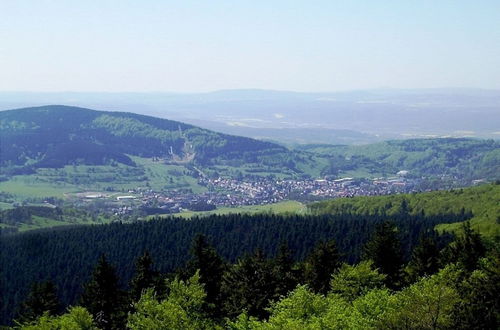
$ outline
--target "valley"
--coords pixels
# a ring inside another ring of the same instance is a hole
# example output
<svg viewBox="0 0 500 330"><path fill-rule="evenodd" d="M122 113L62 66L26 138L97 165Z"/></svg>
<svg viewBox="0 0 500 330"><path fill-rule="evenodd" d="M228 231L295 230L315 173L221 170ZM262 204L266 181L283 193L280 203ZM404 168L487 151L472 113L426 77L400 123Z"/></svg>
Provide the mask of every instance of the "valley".
<svg viewBox="0 0 500 330"><path fill-rule="evenodd" d="M236 214L243 207L255 205L270 205L287 201L307 203L318 200L345 197L383 195L456 188L500 180L500 146L497 141L459 138L396 140L358 146L315 144L287 148L277 144L213 132L182 123L129 113L107 112L64 106L46 106L0 112L2 164L0 175L0 209L11 209L25 206L54 205L60 208L77 208L104 215L105 221L131 221L157 214L181 214L187 212L212 211L218 209L232 209ZM8 233L68 224L64 219L51 221L32 221L29 226L21 221L16 224L2 224L3 232ZM72 220L69 224L86 223Z"/></svg>

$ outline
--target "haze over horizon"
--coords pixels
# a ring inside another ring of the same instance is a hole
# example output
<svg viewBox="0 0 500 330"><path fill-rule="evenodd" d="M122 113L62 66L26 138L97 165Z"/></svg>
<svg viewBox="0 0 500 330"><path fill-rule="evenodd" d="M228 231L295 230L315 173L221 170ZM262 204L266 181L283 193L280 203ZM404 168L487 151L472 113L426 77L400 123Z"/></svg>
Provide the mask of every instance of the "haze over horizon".
<svg viewBox="0 0 500 330"><path fill-rule="evenodd" d="M0 90L46 92L74 91L87 92L205 92L230 89L264 89L305 92L328 92L385 88L461 88L500 89L500 3L496 1L431 1L386 3L363 1L344 3L325 1L307 3L283 1L267 2L236 2L199 3L195 1L171 2L141 1L101 1L71 2L54 0L28 1L21 0L0 2L0 71L2 75Z"/></svg>

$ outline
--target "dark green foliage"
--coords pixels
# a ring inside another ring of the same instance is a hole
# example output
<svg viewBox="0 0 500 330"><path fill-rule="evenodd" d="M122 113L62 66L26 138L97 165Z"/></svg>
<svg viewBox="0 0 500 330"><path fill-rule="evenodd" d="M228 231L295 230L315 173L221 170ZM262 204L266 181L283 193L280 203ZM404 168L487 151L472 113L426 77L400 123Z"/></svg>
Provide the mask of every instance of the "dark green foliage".
<svg viewBox="0 0 500 330"><path fill-rule="evenodd" d="M192 257L188 263L186 271L187 273L186 279L192 277L198 270L199 274L199 280L204 286L205 291L207 295L205 300L208 304L207 309L208 312L215 316L220 316L220 308L214 307L220 302L220 294L223 275L226 268L225 263L213 246L210 245L207 239L204 235L198 234L193 241L191 249L191 255Z"/></svg>
<svg viewBox="0 0 500 330"><path fill-rule="evenodd" d="M84 285L84 290L81 297L81 305L87 309L93 316L98 326L103 329L120 329L124 328L125 317L126 313L126 301L125 292L120 289L119 281L114 268L107 260L103 254L99 259L98 263L93 272L90 281Z"/></svg>
<svg viewBox="0 0 500 330"><path fill-rule="evenodd" d="M410 282L414 281L420 277L436 273L439 269L440 263L440 250L437 242L434 236L430 235L420 237L419 243L413 250L411 258L406 270Z"/></svg>
<svg viewBox="0 0 500 330"><path fill-rule="evenodd" d="M295 267L295 263L292 252L286 243L282 243L279 248L278 252L276 256L272 261L272 267L273 275L275 282L275 295L278 297L284 296L295 288L301 280L302 275L301 270Z"/></svg>
<svg viewBox="0 0 500 330"><path fill-rule="evenodd" d="M155 291L160 291L156 287L160 284L161 280L159 278L159 272L153 269L153 261L148 251L145 251L143 255L136 260L135 267L135 273L130 283L130 295L133 301L137 301L140 297L144 290L150 288L155 288Z"/></svg>
<svg viewBox="0 0 500 330"><path fill-rule="evenodd" d="M274 278L270 261L265 258L261 250L257 250L252 255L248 255L237 261L224 275L222 287L222 292L224 303L223 307L227 315L234 317L245 311L250 315L260 318L266 317L269 313L264 309L269 306L270 300L275 298L274 289Z"/></svg>
<svg viewBox="0 0 500 330"><path fill-rule="evenodd" d="M481 260L478 270L474 271L470 277L460 288L459 292L462 298L454 313L455 329L500 329L500 259L499 252L495 251L493 255L487 258Z"/></svg>
<svg viewBox="0 0 500 330"><path fill-rule="evenodd" d="M457 262L461 264L463 268L470 272L476 269L479 261L486 254L486 249L478 232L474 231L471 227L470 222L465 222L462 227L462 232L458 235L453 243L448 246L445 252L445 257L448 262Z"/></svg>
<svg viewBox="0 0 500 330"><path fill-rule="evenodd" d="M391 222L386 221L378 225L377 225L371 239L366 245L364 251L364 258L367 260L372 260L375 268L378 268L381 273L387 275L386 281L387 287L396 287L400 285L402 265L403 265L403 256L402 249L397 227Z"/></svg>
<svg viewBox="0 0 500 330"><path fill-rule="evenodd" d="M215 247L224 259L232 262L245 253L249 253L259 247L269 256L276 255L280 242L287 241L292 252L294 260L304 260L318 241L334 239L345 260L351 263L359 261L363 244L368 240L375 225L385 219L379 216L356 216L352 215L330 216L226 215L222 216L215 215L188 221L180 218L163 219L127 224L114 223L109 225L84 226L73 228L61 228L1 237L0 267L4 281L0 281L2 296L5 302L2 307L2 322L9 322L13 317L13 311L26 296L30 283L42 279L51 279L58 287L61 300L64 305L74 304L80 294L82 284L86 281L100 254L104 253L115 266L119 277L128 284L134 273L133 261L148 250L155 261L157 270L163 273L171 272L185 264L189 258L189 246L197 233L201 233L211 238ZM418 239L420 232L432 229L436 224L460 221L459 216L451 215L427 216L423 217L419 215L393 219L400 229L404 249L408 252Z"/></svg>
<svg viewBox="0 0 500 330"><path fill-rule="evenodd" d="M33 215L59 220L62 218L63 213L61 209L56 207L56 208L41 206L22 206L11 209L4 210L0 211L0 223L9 224L27 223L31 223Z"/></svg>
<svg viewBox="0 0 500 330"><path fill-rule="evenodd" d="M35 282L32 286L31 290L26 300L22 305L19 320L25 322L33 321L45 313L49 315L56 315L61 311L61 307L54 284L50 281L43 282Z"/></svg>
<svg viewBox="0 0 500 330"><path fill-rule="evenodd" d="M320 242L306 259L305 270L305 281L314 292L318 293L325 294L329 291L330 287L331 276L341 265L340 255L335 243L335 241L331 240L327 242Z"/></svg>

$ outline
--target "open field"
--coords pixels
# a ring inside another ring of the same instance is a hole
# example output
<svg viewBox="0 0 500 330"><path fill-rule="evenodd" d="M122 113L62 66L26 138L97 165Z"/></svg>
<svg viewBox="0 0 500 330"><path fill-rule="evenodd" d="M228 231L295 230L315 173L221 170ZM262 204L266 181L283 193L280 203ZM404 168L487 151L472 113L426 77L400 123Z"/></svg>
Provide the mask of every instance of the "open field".
<svg viewBox="0 0 500 330"><path fill-rule="evenodd" d="M306 208L304 204L296 201L283 201L275 204L242 206L233 208L229 207L219 208L215 210L211 211L198 211L200 212L188 211L174 214L162 215L159 216L163 217L174 216L179 217L190 218L196 216L204 216L216 214L219 215L229 214L244 213L250 214L267 213L274 213L278 214L291 213L295 214L298 213L300 214L306 212ZM150 218L157 217L155 216L150 216Z"/></svg>
<svg viewBox="0 0 500 330"><path fill-rule="evenodd" d="M139 187L152 189L156 191L180 189L199 193L206 191L206 187L199 185L197 181L184 166L174 165L169 165L159 162L155 162L148 158L132 157L138 166L115 165L96 166L82 165L69 165L62 168L45 168L37 169L36 173L27 175L17 175L12 177L7 181L0 182L0 191L11 194L14 202L20 202L29 199L40 199L51 197L64 198L68 193L72 194L89 191L105 192L126 192L131 189L135 189ZM0 210L11 207L10 203L1 203Z"/></svg>

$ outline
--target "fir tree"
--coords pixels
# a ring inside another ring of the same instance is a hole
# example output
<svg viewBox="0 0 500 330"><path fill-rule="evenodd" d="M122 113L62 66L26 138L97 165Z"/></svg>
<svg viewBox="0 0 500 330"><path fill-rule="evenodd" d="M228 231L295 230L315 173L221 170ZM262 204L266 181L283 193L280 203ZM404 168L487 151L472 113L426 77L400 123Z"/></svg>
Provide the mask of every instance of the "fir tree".
<svg viewBox="0 0 500 330"><path fill-rule="evenodd" d="M224 297L224 309L228 315L234 317L245 311L250 315L260 318L264 318L268 316L267 308L270 300L275 298L274 289L273 276L269 261L264 256L262 251L258 250L252 255L248 255L237 261L224 275L222 288L222 292Z"/></svg>
<svg viewBox="0 0 500 330"><path fill-rule="evenodd" d="M20 321L25 322L33 321L45 313L51 316L57 315L60 311L61 307L56 291L55 285L50 281L46 281L44 282L35 282L32 286L31 290L26 300L21 306Z"/></svg>
<svg viewBox="0 0 500 330"><path fill-rule="evenodd" d="M187 278L191 277L199 270L200 283L202 283L207 294L206 300L208 304L213 304L217 302L219 298L222 280L225 269L225 264L223 260L219 255L213 246L210 245L207 239L204 235L197 235L194 239L192 244L191 251L192 259L188 262L187 271Z"/></svg>
<svg viewBox="0 0 500 330"><path fill-rule="evenodd" d="M375 268L378 268L381 273L387 275L386 281L386 285L391 288L395 288L400 285L401 273L401 268L403 264L403 256L400 242L397 231L397 227L389 222L384 222L376 226L375 231L370 241L365 245L364 256L366 260L372 260Z"/></svg>
<svg viewBox="0 0 500 330"><path fill-rule="evenodd" d="M278 253L276 257L273 261L273 275L275 279L275 292L277 297L283 296L294 289L299 282L299 277L298 270L294 269L294 265L295 263L293 259L291 250L289 249L287 244L281 244L279 248Z"/></svg>
<svg viewBox="0 0 500 330"><path fill-rule="evenodd" d="M306 261L305 270L305 278L306 282L314 292L318 293L325 294L329 291L331 276L341 265L339 253L336 246L335 241L331 240L327 242L320 242L314 249L308 257Z"/></svg>
<svg viewBox="0 0 500 330"><path fill-rule="evenodd" d="M419 241L419 243L413 250L412 254L411 259L406 270L410 281L414 281L423 276L435 274L439 270L440 264L440 260L439 255L440 251L436 241L433 236L422 236Z"/></svg>
<svg viewBox="0 0 500 330"><path fill-rule="evenodd" d="M123 329L126 319L125 294L119 287L119 281L114 268L107 260L103 254L99 260L97 265L92 273L91 280L85 284L83 293L81 297L81 305L87 309L94 317L98 326L103 329Z"/></svg>
<svg viewBox="0 0 500 330"><path fill-rule="evenodd" d="M152 268L153 261L148 251L146 251L143 255L136 260L135 267L135 275L130 283L130 294L133 301L137 301L140 297L144 290L148 288L155 288L157 285L157 281L159 273Z"/></svg>
<svg viewBox="0 0 500 330"><path fill-rule="evenodd" d="M454 242L451 243L445 251L445 257L448 262L458 262L469 272L471 272L477 268L479 259L485 256L486 248L483 243L480 234L472 229L469 220L462 225L462 233L457 236Z"/></svg>

